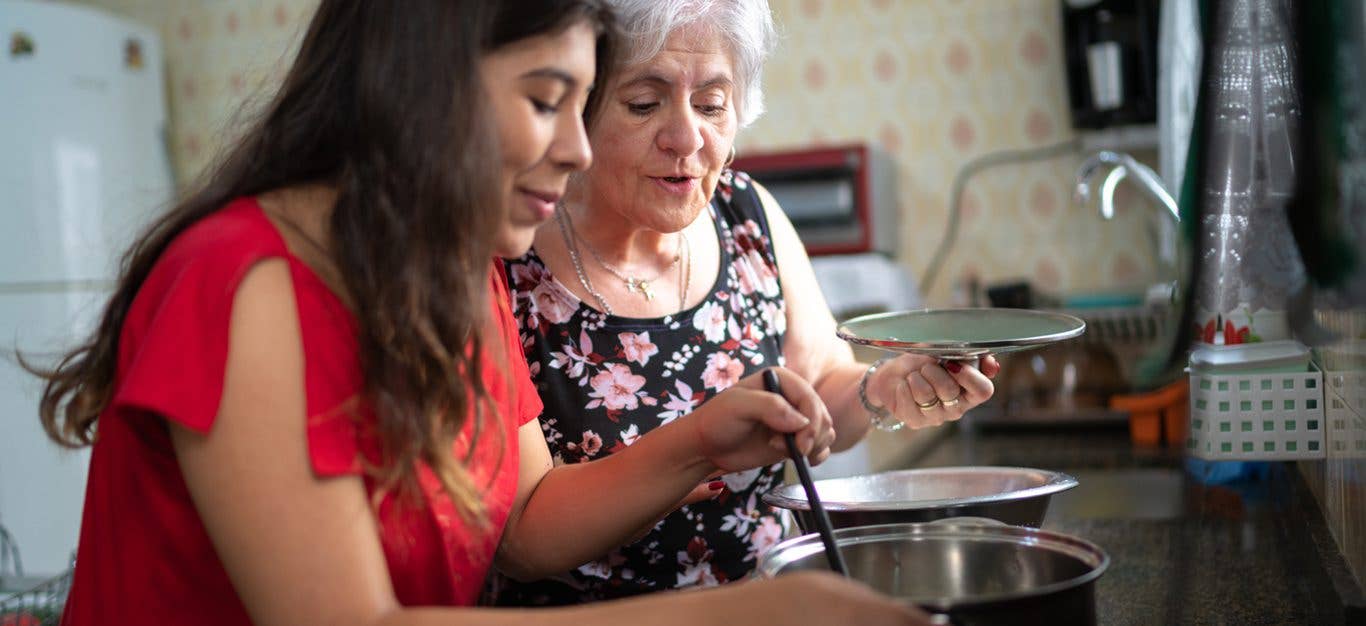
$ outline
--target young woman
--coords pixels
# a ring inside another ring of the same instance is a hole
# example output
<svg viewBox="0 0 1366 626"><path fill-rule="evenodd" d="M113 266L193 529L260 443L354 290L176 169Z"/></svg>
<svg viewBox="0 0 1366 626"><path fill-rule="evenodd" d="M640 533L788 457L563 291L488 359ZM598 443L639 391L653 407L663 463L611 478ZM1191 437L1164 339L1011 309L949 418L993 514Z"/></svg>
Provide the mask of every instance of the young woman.
<svg viewBox="0 0 1366 626"><path fill-rule="evenodd" d="M40 411L50 434L64 445L94 445L75 579L64 618L65 624L387 624L600 623L769 620L799 623L911 623L918 615L858 585L828 576L803 575L715 594L689 594L558 612L429 608L471 604L491 565L520 578L535 578L589 561L657 518L707 476L772 463L783 456L777 434L795 431L806 454L822 455L834 435L818 396L797 377L781 370L787 399L762 392L753 376L690 417L606 461L554 468L536 417L542 408L521 355L497 256L516 256L529 246L535 227L549 218L571 172L586 168L591 157L581 121L609 17L595 0L362 2L323 0L276 101L202 188L156 223L127 257L120 283L93 338L50 371Z"/></svg>

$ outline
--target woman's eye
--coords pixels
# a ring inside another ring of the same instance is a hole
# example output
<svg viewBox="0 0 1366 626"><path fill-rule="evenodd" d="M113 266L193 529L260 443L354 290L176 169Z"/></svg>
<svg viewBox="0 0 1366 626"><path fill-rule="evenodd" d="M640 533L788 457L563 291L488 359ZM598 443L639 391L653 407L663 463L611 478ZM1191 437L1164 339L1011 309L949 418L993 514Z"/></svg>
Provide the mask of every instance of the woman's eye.
<svg viewBox="0 0 1366 626"><path fill-rule="evenodd" d="M698 105L696 108L704 115L712 117L722 115L726 110L725 106L715 105Z"/></svg>
<svg viewBox="0 0 1366 626"><path fill-rule="evenodd" d="M558 107L554 105L535 98L530 98L537 113L550 115L558 112Z"/></svg>
<svg viewBox="0 0 1366 626"><path fill-rule="evenodd" d="M654 109L657 105L656 103L628 103L627 106L629 112L638 115L643 115L648 113Z"/></svg>

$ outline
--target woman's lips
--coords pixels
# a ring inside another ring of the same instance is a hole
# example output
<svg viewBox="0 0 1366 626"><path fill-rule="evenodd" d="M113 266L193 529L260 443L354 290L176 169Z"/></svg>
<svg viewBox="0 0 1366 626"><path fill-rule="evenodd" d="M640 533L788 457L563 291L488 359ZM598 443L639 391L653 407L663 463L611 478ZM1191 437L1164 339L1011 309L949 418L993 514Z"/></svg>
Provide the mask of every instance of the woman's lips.
<svg viewBox="0 0 1366 626"><path fill-rule="evenodd" d="M697 185L698 179L690 177L651 177L652 180L665 191L671 194L682 195L687 195L693 192Z"/></svg>
<svg viewBox="0 0 1366 626"><path fill-rule="evenodd" d="M550 219L553 215L559 198L558 194L531 191L526 189L520 190L524 197L528 207L539 221L544 221Z"/></svg>

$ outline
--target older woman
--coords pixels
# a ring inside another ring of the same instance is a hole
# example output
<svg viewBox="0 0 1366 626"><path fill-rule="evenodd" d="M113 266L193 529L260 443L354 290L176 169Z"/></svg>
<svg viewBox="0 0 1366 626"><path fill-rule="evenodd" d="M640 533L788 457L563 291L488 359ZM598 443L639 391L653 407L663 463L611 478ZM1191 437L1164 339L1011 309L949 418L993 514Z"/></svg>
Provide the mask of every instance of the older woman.
<svg viewBox="0 0 1366 626"><path fill-rule="evenodd" d="M920 427L955 420L991 396L994 386L982 370L907 355L870 368L855 361L848 346L834 335L835 325L795 231L770 194L743 174L729 170L736 132L763 112L759 72L775 35L765 0L612 0L629 40L619 71L605 81L589 114L589 137L595 157L591 168L572 185L555 221L540 228L530 253L509 264L509 278L524 347L545 406L541 425L558 462L571 463L604 457L629 446L655 428L686 414L749 373L771 364L784 364L812 383L835 421L834 450L846 449L865 435L871 421ZM757 555L780 539L784 528L760 497L782 480L782 464L723 476L700 487L679 509L642 533L642 539L554 579L530 582L498 581L499 604L563 604L737 580L752 571ZM999 365L987 358L981 369L994 376Z"/></svg>

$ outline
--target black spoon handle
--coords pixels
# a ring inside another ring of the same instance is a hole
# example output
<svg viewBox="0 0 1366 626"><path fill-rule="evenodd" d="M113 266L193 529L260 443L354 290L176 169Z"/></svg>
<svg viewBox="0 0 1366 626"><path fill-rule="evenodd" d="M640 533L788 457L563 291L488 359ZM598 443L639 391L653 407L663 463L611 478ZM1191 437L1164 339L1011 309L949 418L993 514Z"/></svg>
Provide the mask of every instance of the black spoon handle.
<svg viewBox="0 0 1366 626"><path fill-rule="evenodd" d="M824 545L831 570L843 576L847 576L847 568L834 538L831 524L817 492L805 458L798 450L794 433L785 433L784 438L790 459L794 464L800 481L804 489L820 537ZM763 376L766 391L782 396L779 380L775 371L771 368L764 371Z"/></svg>

